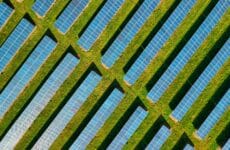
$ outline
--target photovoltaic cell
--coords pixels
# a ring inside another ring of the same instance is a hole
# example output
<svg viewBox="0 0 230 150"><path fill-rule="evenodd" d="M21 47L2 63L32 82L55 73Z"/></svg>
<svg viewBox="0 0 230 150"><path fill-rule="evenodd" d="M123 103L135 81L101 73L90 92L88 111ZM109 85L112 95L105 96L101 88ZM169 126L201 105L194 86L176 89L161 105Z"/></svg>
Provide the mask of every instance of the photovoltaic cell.
<svg viewBox="0 0 230 150"><path fill-rule="evenodd" d="M170 135L171 133L170 129L169 129L165 126L163 125L153 138L146 148L146 150L160 150L160 149Z"/></svg>
<svg viewBox="0 0 230 150"><path fill-rule="evenodd" d="M122 99L124 95L124 94L117 89L115 88L106 100L99 109L94 116L87 125L72 145L70 149L71 150L84 150L90 142L95 136L99 130L104 124L109 117L115 109L119 103Z"/></svg>
<svg viewBox="0 0 230 150"><path fill-rule="evenodd" d="M33 11L34 11L40 16L44 16L50 8L54 2L54 0L36 0L33 6L32 7Z"/></svg>
<svg viewBox="0 0 230 150"><path fill-rule="evenodd" d="M230 148L230 139L227 140L229 141L227 141L222 149L223 150L229 150Z"/></svg>
<svg viewBox="0 0 230 150"><path fill-rule="evenodd" d="M195 52L200 46L207 37L212 30L216 25L220 19L221 17L226 11L229 7L230 2L225 0L220 0L199 28L185 46L180 52L167 69L157 82L153 87L150 92L149 92L147 97L155 102L157 102L162 95L173 81L189 60Z"/></svg>
<svg viewBox="0 0 230 150"><path fill-rule="evenodd" d="M2 92L0 95L0 118L4 117L3 116L9 108L14 101L23 90L29 82L33 77L37 71L41 66L43 63L54 49L56 46L56 42L55 42L50 38L47 36L45 36L38 45L25 62L6 87Z"/></svg>
<svg viewBox="0 0 230 150"><path fill-rule="evenodd" d="M172 113L172 117L176 119L177 120L181 120L189 109L205 88L218 71L223 65L230 57L230 39L228 39L228 40L221 49L216 55L207 67L202 73L183 98Z"/></svg>
<svg viewBox="0 0 230 150"><path fill-rule="evenodd" d="M74 22L79 16L83 10L84 10L87 5L89 1L90 0L72 0L62 13L55 22L55 25L58 29L59 30L63 33L66 33Z"/></svg>
<svg viewBox="0 0 230 150"><path fill-rule="evenodd" d="M26 40L34 28L34 25L29 22L28 20L24 19L23 18L17 26L4 43L1 47L0 50L0 71L1 73L6 65L7 65L14 55L19 49Z"/></svg>
<svg viewBox="0 0 230 150"><path fill-rule="evenodd" d="M163 46L164 44L170 37L176 29L179 26L193 6L195 4L196 0L183 0L177 7L170 16L148 45L140 55L128 71L123 79L127 82L126 83L131 85L135 83L136 81L147 67L154 57Z"/></svg>
<svg viewBox="0 0 230 150"><path fill-rule="evenodd" d="M206 119L202 124L196 133L197 133L198 136L203 139L205 138L213 127L219 120L226 110L229 108L230 104L230 88L227 92L216 106L209 115Z"/></svg>
<svg viewBox="0 0 230 150"><path fill-rule="evenodd" d="M115 62L120 56L121 54L132 40L137 33L144 24L151 14L156 7L160 0L145 0L141 5L137 11L133 16L131 19L121 32L116 39L109 48L104 55L103 54L102 61L103 65L107 67L108 68L112 67L112 66Z"/></svg>
<svg viewBox="0 0 230 150"><path fill-rule="evenodd" d="M129 139L134 133L143 121L147 115L148 113L147 111L142 108L143 107L138 106L134 113L131 116L122 128L115 138L108 147L107 149L110 150L118 150L122 149L122 148L126 143Z"/></svg>
<svg viewBox="0 0 230 150"><path fill-rule="evenodd" d="M72 71L76 66L78 64L79 60L75 57L72 54L68 53L58 66L36 94L33 98L30 103L21 114L8 131L0 143L0 147L3 149L13 149L17 142L22 138L23 134L27 131L34 121L46 106L54 95L58 89L67 78Z"/></svg>
<svg viewBox="0 0 230 150"><path fill-rule="evenodd" d="M0 28L3 26L10 16L12 14L13 10L12 8L5 3L4 2L0 2Z"/></svg>
<svg viewBox="0 0 230 150"><path fill-rule="evenodd" d="M189 144L186 144L183 150L194 150L194 147Z"/></svg>
<svg viewBox="0 0 230 150"><path fill-rule="evenodd" d="M49 148L58 136L63 130L82 105L93 91L100 81L101 80L101 76L96 73L97 72L91 71L90 73L80 86L75 92L68 102L66 104L46 130L33 147L34 150L37 149L37 150L44 149L49 149Z"/></svg>
<svg viewBox="0 0 230 150"><path fill-rule="evenodd" d="M89 25L86 30L83 34L78 41L78 44L87 51L88 51L97 39L106 26L115 14L119 9L124 2L124 0L107 0L105 4L93 20Z"/></svg>

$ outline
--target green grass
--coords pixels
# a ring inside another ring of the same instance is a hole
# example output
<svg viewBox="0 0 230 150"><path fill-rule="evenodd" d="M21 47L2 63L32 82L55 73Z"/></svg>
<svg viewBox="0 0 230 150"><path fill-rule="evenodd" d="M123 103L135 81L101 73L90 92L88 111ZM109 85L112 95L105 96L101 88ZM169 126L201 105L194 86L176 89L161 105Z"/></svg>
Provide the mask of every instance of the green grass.
<svg viewBox="0 0 230 150"><path fill-rule="evenodd" d="M177 98L184 87L188 87L188 82L195 82L190 74L198 75L196 70L205 66L202 63L205 58L213 49L217 42L229 28L229 23L230 9L224 16L182 71L177 77L161 98L158 103L154 104L147 99L148 85L151 85L151 79L158 76L176 55L196 29L201 23L205 11L210 10L210 5L214 2L211 0L199 0L177 30L174 33L134 85L130 87L124 83L123 78L125 73L124 70L130 59L137 53L141 51L141 47L149 36L153 36L157 30L164 22L172 8L176 6L176 0L162 0L157 8L126 49L120 58L112 68L108 70L101 65L100 59L102 50L113 37L113 35L121 30L122 23L127 20L127 18L138 3L138 0L127 0L120 10L108 25L89 52L84 52L76 43L79 34L84 28L102 2L102 0L91 0L89 5L73 25L66 35L60 34L54 26L54 22L56 18L69 1L56 0L56 3L50 10L44 18L38 18L31 9L33 2L29 0L24 0L23 4L12 0L11 1L15 8L15 12L1 31L0 44L2 44L7 37L24 15L28 13L36 25L36 29L0 76L0 90L4 88L18 69L33 50L38 42L49 29L57 40L58 44L55 50L16 100L4 117L0 121L0 138L4 135L11 125L24 109L31 99L48 77L64 54L72 47L74 52L80 57L80 63L56 93L55 95L17 145L15 149L23 149L30 148L36 141L67 100L70 94L85 76L88 71L92 68L97 68L103 77L101 82L66 127L53 144L51 149L60 149L73 139L71 137L77 131L79 132L89 120L98 106L98 101L115 80L125 92L125 97L87 148L90 149L97 149L102 148L103 144L109 144L104 142L122 121L124 113L130 110L131 106L137 101L145 106L149 112L148 116L123 149L135 149L140 143L156 121L161 117L170 127L173 133L164 145L162 149L172 149L184 133L188 136L197 149L216 149L218 145L215 140L224 128L230 121L229 114L229 110L224 114L205 140L201 141L194 137L195 129L191 120L194 120L202 109L212 97L216 91L230 75L230 58L214 78L189 111L184 119L178 124L168 117L172 111L169 105L172 100Z"/></svg>

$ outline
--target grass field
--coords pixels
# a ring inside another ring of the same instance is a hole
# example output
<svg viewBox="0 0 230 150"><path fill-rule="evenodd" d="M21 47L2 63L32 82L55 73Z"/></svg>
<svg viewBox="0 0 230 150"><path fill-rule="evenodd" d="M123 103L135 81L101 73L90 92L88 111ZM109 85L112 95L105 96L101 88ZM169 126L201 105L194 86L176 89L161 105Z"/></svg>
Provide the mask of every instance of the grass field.
<svg viewBox="0 0 230 150"><path fill-rule="evenodd" d="M204 110L210 111L207 106L211 106L219 98L223 95L223 91L230 86L230 58L219 71L193 105L181 122L175 122L169 116L177 103L195 81L210 60L206 57L212 57L221 47L225 40L229 38L230 28L229 17L230 19L230 9L226 12L217 25L189 61L157 103L153 103L145 97L152 86L162 74L200 25L217 2L219 0L197 0L197 2L190 12L156 56L138 80L133 86L129 86L124 82L123 78L127 69L137 57L152 37L154 36L171 13L178 4L178 0L162 0L150 17L126 49L125 52L111 69L105 69L101 63L101 53L122 29L124 24L139 4L139 0L125 0L124 4L108 25L89 52L83 51L76 43L80 34L85 28L103 2L102 0L91 0L88 7L87 7L65 35L61 34L54 25L56 18L66 6L69 1L61 0L57 0L43 19L39 17L32 11L33 0L25 0L20 3L15 0L10 0L14 8L14 12L2 29L0 29L0 44L1 46L24 15L28 16L34 21L36 28L29 38L0 75L0 91L4 90L4 88L23 63L34 49L36 45L45 34L51 35L56 38L58 44L54 51L33 78L24 90L17 98L6 114L0 121L0 141L7 132L14 122L19 116L62 58L66 52L70 51L80 58L79 64L60 88L50 102L35 121L17 145L15 149L30 149L46 128L63 106L74 91L75 87L79 86L82 81L90 70L95 69L99 71L103 78L97 87L53 144L51 149L65 149L74 141L75 137L86 125L100 106L103 101L103 95L114 86L120 87L125 92L125 97L87 148L90 149L102 149L111 142L110 139L115 136L118 130L127 118L128 112L132 110L136 104L140 104L147 109L149 113L147 117L125 146L124 149L143 149L147 141L151 140L151 133L155 132L155 127L164 124L169 124L172 133L161 149L181 149L181 143L191 141L196 149L217 149L219 146L218 138L223 139L230 136L221 132L230 125L230 106L219 121L204 140L199 140L193 134L197 130L194 124L198 124L202 118L199 114L204 114Z"/></svg>

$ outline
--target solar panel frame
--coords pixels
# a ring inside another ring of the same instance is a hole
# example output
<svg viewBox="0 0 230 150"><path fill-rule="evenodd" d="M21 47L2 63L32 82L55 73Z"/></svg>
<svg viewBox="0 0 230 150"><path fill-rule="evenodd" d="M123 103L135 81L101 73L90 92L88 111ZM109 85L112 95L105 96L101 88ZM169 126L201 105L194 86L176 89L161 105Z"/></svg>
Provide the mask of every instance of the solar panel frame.
<svg viewBox="0 0 230 150"><path fill-rule="evenodd" d="M20 115L14 123L0 142L0 147L4 149L13 149L17 143L22 138L23 134L27 131L34 121L46 106L51 99L59 88L63 83L79 62L79 61L76 57L69 53L68 53L60 63L54 71L42 86L22 113Z"/></svg>
<svg viewBox="0 0 230 150"><path fill-rule="evenodd" d="M163 125L156 134L155 134L153 138L148 145L147 144L146 150L152 150L152 149L156 150L160 150L160 149L165 142L167 140L171 133L170 129L164 125Z"/></svg>
<svg viewBox="0 0 230 150"><path fill-rule="evenodd" d="M220 0L198 29L193 35L191 38L179 53L164 73L150 91L146 97L154 102L157 102L169 86L184 67L189 60L193 55L209 34L213 29L220 19L221 17L227 9L230 4L226 1L224 0Z"/></svg>
<svg viewBox="0 0 230 150"><path fill-rule="evenodd" d="M90 142L95 136L99 130L110 116L116 108L122 99L123 99L124 95L121 91L116 88L115 88L108 97L98 110L90 121L87 125L82 131L73 144L71 145L70 150L74 150L76 149L80 150L80 149L84 150Z"/></svg>
<svg viewBox="0 0 230 150"><path fill-rule="evenodd" d="M90 51L89 50L104 30L105 28L118 11L124 2L124 0L107 0L105 4L86 29L77 42L78 45L86 51Z"/></svg>
<svg viewBox="0 0 230 150"><path fill-rule="evenodd" d="M2 72L7 64L8 64L17 52L29 37L33 31L35 27L34 25L27 20L23 18L19 23L14 30L3 44L0 48L0 72Z"/></svg>
<svg viewBox="0 0 230 150"><path fill-rule="evenodd" d="M12 104L21 92L24 90L26 86L40 68L41 66L46 60L55 48L56 47L57 43L53 41L50 37L46 36L40 41L40 42L24 63L10 81L4 89L0 94L0 118L2 118Z"/></svg>
<svg viewBox="0 0 230 150"><path fill-rule="evenodd" d="M133 85L136 81L142 74L147 67L164 45L165 42L170 38L173 33L178 27L187 15L194 5L196 1L197 0L184 0L179 3L179 4L169 17L164 24L152 39L150 42L134 63L132 65L125 75L124 79L127 84L129 85Z"/></svg>
<svg viewBox="0 0 230 150"><path fill-rule="evenodd" d="M171 117L176 120L182 120L182 119L193 104L195 101L206 87L214 76L216 75L219 70L228 59L229 59L230 55L230 48L229 50L230 44L230 38L224 45L221 49L212 60L202 73L189 90L171 114Z"/></svg>
<svg viewBox="0 0 230 150"><path fill-rule="evenodd" d="M122 149L122 148L126 143L129 139L136 131L146 117L148 113L147 111L142 108L143 107L138 106L131 116L130 117L122 128L119 132L114 139L107 148L107 150Z"/></svg>
<svg viewBox="0 0 230 150"><path fill-rule="evenodd" d="M32 7L32 10L39 16L44 17L47 12L48 12L51 7L55 2L55 0L36 0Z"/></svg>
<svg viewBox="0 0 230 150"><path fill-rule="evenodd" d="M115 40L102 57L101 61L104 67L105 66L107 68L111 68L112 66L119 58L122 53L133 39L147 20L157 6L160 1L161 0L145 0L138 9L129 21L124 28L116 38Z"/></svg>
<svg viewBox="0 0 230 150"><path fill-rule="evenodd" d="M74 23L79 17L85 8L88 6L89 0L72 0L68 5L57 19L55 22L55 26L61 33L65 34L71 27Z"/></svg>

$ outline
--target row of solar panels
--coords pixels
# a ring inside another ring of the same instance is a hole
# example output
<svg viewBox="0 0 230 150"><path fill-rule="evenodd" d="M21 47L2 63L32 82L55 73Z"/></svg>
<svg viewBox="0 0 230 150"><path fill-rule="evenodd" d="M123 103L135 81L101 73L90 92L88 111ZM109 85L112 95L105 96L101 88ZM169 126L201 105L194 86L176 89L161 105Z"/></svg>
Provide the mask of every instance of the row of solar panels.
<svg viewBox="0 0 230 150"><path fill-rule="evenodd" d="M166 71L156 84L155 87L159 81L161 88L157 87L156 90L162 90L157 92L152 89L148 96L151 100L151 93L158 94L159 99L160 97L167 88L195 51L212 30L226 10L229 5L226 1L220 1L213 10L184 48L178 55L173 62ZM210 64L204 71L199 78L188 92L176 109L173 111L172 115L175 119L180 120L182 119L184 115L203 90L207 85L211 79L216 73L223 64L229 57L229 39ZM26 19L22 19L21 21L14 31L3 45L0 52L2 52L1 63L3 67L10 61L14 54L17 50L22 44L33 30L34 26L27 21ZM163 40L163 45L167 38L168 34L168 38L172 34L176 27L183 19L191 8L195 1L190 1L190 3L186 3L182 1L162 27L163 28L162 33L160 33L161 29L160 28L159 32L153 39L159 34L158 40L153 44L161 44L160 41ZM3 115L16 97L18 92L19 93L39 67L47 56L48 54L34 54L35 56L37 55L41 56L40 62L34 64L34 70L26 67L22 69L17 73L19 78L24 71L29 76L25 79L21 79L20 85L19 85L14 88L17 93L7 95L9 92L6 91L6 97L11 100L3 100L1 106L3 108L1 114ZM205 121L203 129L202 128L197 132L200 137L204 138L207 134L212 126L217 122L220 117L224 112L222 112L215 108L210 118ZM2 14L0 15L7 16L5 20L10 16L10 13L5 13L6 12L12 12L11 8L7 9L7 5L1 5L4 13ZM228 97L229 93L228 92L224 102L220 101L221 102L228 105L221 105L219 106L221 110L226 110L229 105ZM145 57L148 57L155 48L150 47L151 48L145 55L144 60L149 60L148 64L152 58L146 59ZM51 50L55 48L55 43L49 47L47 48ZM101 31L103 30L102 26L105 26L108 22L106 23L98 27ZM103 8L106 10L111 9L108 5L105 9L106 3ZM87 33L88 29L91 25L84 31L88 34L94 31ZM15 74L15 81L18 80ZM100 32L95 32L98 36ZM186 9L182 12L181 9ZM170 23L167 26L167 21ZM100 16L98 20L102 19ZM163 38L159 36L164 35ZM30 65L29 58L28 60L27 60ZM160 49L161 45L157 48ZM123 43L120 40L119 43ZM9 89L13 89L10 86ZM152 7L154 7L155 2ZM110 10L114 13L116 12ZM143 53L146 51L144 49ZM14 84L12 82L12 87ZM180 15L177 13L181 13ZM96 15L95 21L97 17ZM93 28L95 28L93 24ZM163 27L166 26L165 29ZM162 84L164 83L168 85ZM141 4L144 5L145 3ZM31 59L32 61L32 54ZM142 55L138 56L141 57Z"/></svg>
<svg viewBox="0 0 230 150"><path fill-rule="evenodd" d="M26 108L6 134L0 144L3 147L9 148L15 145L32 124L48 103L62 84L79 62L79 60L71 54L67 54L62 61L43 85ZM1 118L13 102L29 82L42 64L54 49L57 43L47 36L44 37L37 46L4 90L0 95L0 102ZM69 100L50 125L39 139L33 147L38 150L40 146L44 147L45 146L49 147L63 130L68 123L81 106L101 80L101 76L96 73L93 70L86 78ZM117 89L114 89L113 91L81 133L71 147L83 149L87 146L114 110L124 96L124 94ZM115 148L121 148L128 140L137 129L148 113L140 107L138 107L131 117L120 131L108 148L114 149ZM216 123L230 104L230 90L229 90L223 97L198 130L197 135L203 138L208 134L211 129ZM170 130L163 126L156 135L157 139L150 142L149 147L156 146L161 147L164 142L170 134ZM210 64L221 65L218 61L222 60L221 56L226 56L224 55L220 55L222 51L220 51L213 60ZM225 50L222 52L226 52L226 48Z"/></svg>
<svg viewBox="0 0 230 150"><path fill-rule="evenodd" d="M49 102L59 88L78 64L80 60L71 54L69 52L59 64L53 72L39 90L25 109L13 124L0 142L0 147L4 149L10 149L14 147L22 137ZM91 71L84 80L58 114L42 135L38 140L33 147L33 149L49 148L58 136L63 130L82 105L100 82L102 77L94 71ZM7 110L7 104L10 104L10 100L14 100L11 96L12 92L18 94L28 82L32 73L37 70L37 66L50 54L55 46L55 42L51 40L47 35L41 41L36 48L11 81L13 83L15 79L21 81L14 84L9 84L3 92L5 98L1 99L5 105L0 110ZM87 146L115 109L125 95L115 87L113 90L87 125L76 139L70 149L83 149ZM122 148L137 129L148 114L148 112L139 106L136 109L108 147L107 149ZM156 134L150 143L150 147L153 143L154 146L160 148L169 136L170 130L164 127ZM10 93L7 89L11 89ZM168 135L164 135L166 131Z"/></svg>

